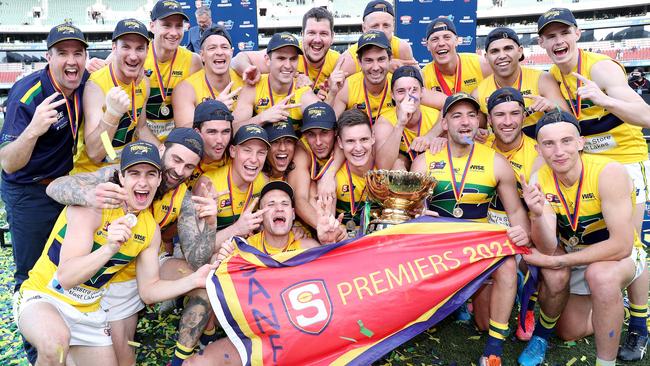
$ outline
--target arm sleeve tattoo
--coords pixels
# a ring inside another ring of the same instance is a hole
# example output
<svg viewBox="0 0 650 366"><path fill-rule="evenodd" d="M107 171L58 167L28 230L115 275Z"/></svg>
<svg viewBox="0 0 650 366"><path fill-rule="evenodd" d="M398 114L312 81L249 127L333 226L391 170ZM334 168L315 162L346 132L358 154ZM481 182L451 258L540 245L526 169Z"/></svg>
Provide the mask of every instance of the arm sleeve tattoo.
<svg viewBox="0 0 650 366"><path fill-rule="evenodd" d="M46 192L52 199L64 205L89 206L91 205L87 198L95 193L93 191L99 183L107 182L117 169L117 166L108 166L91 173L81 173L73 175L63 176L58 178L48 185Z"/></svg>
<svg viewBox="0 0 650 366"><path fill-rule="evenodd" d="M216 226L208 225L198 218L194 205L191 199L191 193L187 192L183 200L177 224L181 248L187 261L195 270L208 262L213 254L216 235Z"/></svg>

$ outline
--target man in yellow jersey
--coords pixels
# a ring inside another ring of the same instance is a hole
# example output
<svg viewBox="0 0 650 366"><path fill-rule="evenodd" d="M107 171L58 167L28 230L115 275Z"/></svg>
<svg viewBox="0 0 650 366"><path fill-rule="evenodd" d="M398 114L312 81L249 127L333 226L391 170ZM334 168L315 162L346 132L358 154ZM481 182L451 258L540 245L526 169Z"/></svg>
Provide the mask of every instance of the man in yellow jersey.
<svg viewBox="0 0 650 366"><path fill-rule="evenodd" d="M288 174L293 170L295 166L293 160L298 139L292 125L287 122L275 122L277 123L267 124L264 128L268 134L270 146L266 161L264 165L263 171L271 181L279 180L283 181L287 181Z"/></svg>
<svg viewBox="0 0 650 366"><path fill-rule="evenodd" d="M577 43L581 33L570 10L562 8L554 8L542 15L538 21L539 45L544 48L554 64L550 69L574 115L580 122L581 132L585 139L584 152L602 155L624 164L635 186L636 198L636 208L633 219L638 233L641 229L645 203L648 199L648 173L650 166L647 147L641 128L650 126L650 108L636 92L629 87L623 67L605 55L588 52L578 48ZM642 358L642 346L647 346L648 342L647 322L648 312L647 307L649 282L647 267L642 276L628 288L631 312L631 319L620 357L624 360L633 360Z"/></svg>
<svg viewBox="0 0 650 366"><path fill-rule="evenodd" d="M442 113L442 127L447 133L447 147L435 155L428 151L416 158L411 167L411 171L426 173L436 178L438 182L428 202L428 208L435 211L442 217L450 217L487 222L489 202L497 192L503 203L512 226L507 231L509 239L517 246L529 245L528 234L529 224L526 213L517 193L516 182L511 168L506 160L487 146L473 143L479 124L478 113L479 103L466 93L457 93L447 98ZM484 286L476 296L480 300L482 291L490 291L489 303L475 305L475 319L480 330L489 330L488 338L479 365L500 365L504 341L508 333L508 322L516 295L516 265L514 257L509 257L491 276L491 285Z"/></svg>
<svg viewBox="0 0 650 366"><path fill-rule="evenodd" d="M381 115L373 128L377 142L374 147L375 153L375 164L378 169L396 169L409 170L411 163L419 153L411 148L414 143L425 138L430 129L435 125L439 117L439 111L420 104L423 86L423 80L419 69L414 66L403 66L395 70L391 80L392 98L396 106Z"/></svg>
<svg viewBox="0 0 650 366"><path fill-rule="evenodd" d="M134 19L126 19L118 22L113 33L112 42L113 56L108 65L92 73L84 91L83 100L84 110L83 145L75 158L73 173L94 171L113 162L119 156L124 145L135 139L136 131L139 139L159 144L158 140L148 128L145 115L146 103L149 93L149 81L143 71L149 39L145 25Z"/></svg>
<svg viewBox="0 0 650 366"><path fill-rule="evenodd" d="M190 21L184 13L180 4L174 0L157 1L151 11L151 18L150 29L154 36L152 41L149 45L144 65L145 75L150 79L150 94L147 102L146 115L149 128L158 139L163 142L174 127L175 116L172 101L172 96L176 87L181 81L202 68L202 61L200 57L180 45L184 32L184 21Z"/></svg>
<svg viewBox="0 0 650 366"><path fill-rule="evenodd" d="M557 323L557 334L561 339L576 340L591 334L595 335L597 366L615 365L623 318L622 290L644 271L645 254L633 225L634 197L633 185L623 166L619 163L600 156L581 153L585 143L578 120L571 113L554 111L546 114L537 122L536 133L539 152L546 162L534 175L530 184L523 183L524 198L530 212L532 238L536 247L530 255L523 255L526 262L539 267L570 272L570 276L556 277L564 282L554 285L563 289L545 298L540 294L542 324L535 328L535 334L517 361L524 366L542 364L546 350L548 337Z"/></svg>
<svg viewBox="0 0 650 366"><path fill-rule="evenodd" d="M61 364L66 363L108 365L118 364L111 345L110 330L105 309L100 306L100 301L117 273L131 262L137 259L138 269L139 294L146 303L153 303L177 296L198 287L204 287L206 274L216 266L206 264L193 274L178 281L165 281L160 279L157 259L160 242L160 231L149 208L161 179L161 161L156 145L142 141L126 144L120 165L120 171L115 176L113 182L123 187L127 198L119 208L98 210L93 207L68 206L59 217L44 251L14 300L15 319L22 334L37 347L39 354L38 364Z"/></svg>
<svg viewBox="0 0 650 366"><path fill-rule="evenodd" d="M297 72L307 78L302 85L311 85L312 89L324 99L326 95L328 77L334 72L340 53L330 48L334 38L334 20L332 15L326 8L316 7L309 10L304 14L302 22L302 38L301 47L303 54L299 56ZM270 72L266 62L264 51L245 51L239 53L233 60L232 66L241 76L247 76L247 82L253 85L257 83L262 74Z"/></svg>
<svg viewBox="0 0 650 366"><path fill-rule="evenodd" d="M509 28L500 27L491 31L486 38L486 58L494 74L485 78L471 94L481 103L481 112L487 116L487 106L490 95L496 90L503 87L514 87L524 96L526 103L526 117L524 121L524 131L529 137L534 135L534 125L544 112L558 107L563 110L570 111L553 76L546 72L531 68L520 66L520 61L524 60L523 48L515 31Z"/></svg>
<svg viewBox="0 0 650 366"><path fill-rule="evenodd" d="M172 103L174 107L174 121L177 127L191 127L195 109L202 102L211 99L216 99L225 103L229 109L233 110L243 83L240 77L230 67L233 50L231 38L227 30L221 26L214 26L205 31L201 40L201 59L204 65L202 69L194 73L179 83L176 89L178 93L172 95Z"/></svg>
<svg viewBox="0 0 650 366"><path fill-rule="evenodd" d="M265 57L270 73L262 75L259 82L254 86L248 85L241 91L234 114L233 128L236 132L240 126L247 124L263 125L268 122L286 121L292 124L297 131L300 127L302 119L302 108L319 100L309 86L297 87L295 76L298 64L298 59L303 52L296 37L289 33L275 33L267 45Z"/></svg>
<svg viewBox="0 0 650 366"><path fill-rule="evenodd" d="M395 15L393 6L390 2L383 0L374 0L367 3L364 11L362 21L362 32L366 33L371 30L375 30L384 33L390 47L389 52L391 56L389 70L391 72L403 65L417 65L417 61L413 57L411 46L406 41L394 36L395 22ZM339 60L339 65L343 71L349 75L356 73L362 70L362 66L359 61L360 59L357 53L361 46L357 44L351 46L347 51L342 54Z"/></svg>

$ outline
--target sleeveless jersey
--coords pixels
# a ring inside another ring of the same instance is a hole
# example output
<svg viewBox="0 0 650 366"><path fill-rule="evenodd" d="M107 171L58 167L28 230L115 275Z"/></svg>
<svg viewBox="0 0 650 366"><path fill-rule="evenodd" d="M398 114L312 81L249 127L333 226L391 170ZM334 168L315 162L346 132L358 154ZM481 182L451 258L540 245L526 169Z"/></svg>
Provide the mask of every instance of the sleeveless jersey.
<svg viewBox="0 0 650 366"><path fill-rule="evenodd" d="M257 115L272 107L275 103L279 103L289 94L280 94L273 92L272 99L269 90L270 84L268 79L270 74L262 74L259 82L255 87L255 96L254 115ZM302 111L300 107L296 107L289 110L289 115L287 122L292 123L295 131L299 131L302 124ZM288 104L299 103L304 93L308 92L313 93L309 86L304 86L298 89L293 88L296 82L294 78L294 80L289 93L294 92L294 96L289 100Z"/></svg>
<svg viewBox="0 0 650 366"><path fill-rule="evenodd" d="M519 90L522 95L540 95L538 87L539 81L543 71L526 67L521 67L521 75L515 83L515 85L503 85L500 87L511 86ZM498 88L494 79L494 75L490 75L481 82L477 87L478 99L481 109L484 114L488 115L487 104L490 95ZM536 122L543 116L543 112L536 112L526 116L523 123L523 129L525 134L530 137L534 136ZM533 100L524 97L525 108L528 108L534 104Z"/></svg>
<svg viewBox="0 0 650 366"><path fill-rule="evenodd" d="M361 216L364 209L364 203L368 198L368 194L366 190L366 182L365 177L356 175L347 169L348 164L346 161L337 172L335 176L337 188L336 189L336 218L340 213L344 213L343 220L343 224L347 226L349 221L354 221L355 230L359 228ZM351 191L354 195L354 205L352 204L352 200ZM352 189L350 186L350 175L352 182ZM354 215L352 212L354 206ZM350 227L347 232L350 233Z"/></svg>
<svg viewBox="0 0 650 366"><path fill-rule="evenodd" d="M473 53L458 53L460 60L460 69L461 73L460 90L455 90L456 79L456 75L445 75L441 73L446 84L452 93L461 91L470 94L479 84L483 80L483 76L480 64L480 56ZM434 62L432 62L424 66L422 70L425 88L444 92L444 88L440 86L440 83L436 76Z"/></svg>
<svg viewBox="0 0 650 366"><path fill-rule="evenodd" d="M454 193L447 148L434 155L427 150L425 154L427 173L437 179L438 182L428 202L429 209L436 211L442 217L453 217L453 211L455 207L460 207L463 212L462 218L482 222L487 222L488 205L496 193L496 180L494 170L494 157L495 151L482 144L475 144L472 159L468 167L465 184L461 193L460 202L457 203ZM469 155L459 158L453 158L453 162L455 178L459 186L462 179L463 170L466 165Z"/></svg>
<svg viewBox="0 0 650 366"><path fill-rule="evenodd" d="M400 145L399 153L412 161L413 160L409 154L411 142L417 137L426 135L429 131L437 122L439 114L439 110L422 105L420 107L422 115L419 125L415 130L405 128L403 131L402 137ZM386 111L388 112L381 114L386 119L395 127L397 124L397 117L396 108L392 108ZM410 151L414 159L417 155L416 151Z"/></svg>
<svg viewBox="0 0 650 366"><path fill-rule="evenodd" d="M547 201L556 214L557 222L557 230L561 245L569 252L576 251L609 238L609 233L601 209L601 200L598 185L600 172L613 160L599 156L587 154L581 154L584 173L580 204L578 210L578 221L576 233L571 227L566 210L561 202L554 180L551 168L546 164L538 171L537 178ZM574 209L576 195L579 184L579 180L572 187L566 187L558 180L558 186L564 197L570 210ZM635 230L634 235L634 247L643 248ZM579 243L573 246L568 242L573 235L579 239ZM635 196L633 192L629 198L634 206Z"/></svg>
<svg viewBox="0 0 650 366"><path fill-rule="evenodd" d="M537 142L524 134L520 147L508 151L503 151L498 148L495 142L495 134L489 135L485 144L507 159L513 170L517 183L517 189L520 197L524 197L523 196L520 178L520 174L524 174L528 182L529 182L535 160L538 156L536 149ZM490 203L488 213L488 221L492 223L510 226L509 221L502 203L497 194ZM522 202L525 208L527 207L522 198Z"/></svg>
<svg viewBox="0 0 650 366"><path fill-rule="evenodd" d="M202 161L198 164L193 172L190 176L185 183L190 191L192 190L196 182L200 176L210 171L215 170L229 163L229 157L225 156L221 159L210 163L205 163Z"/></svg>
<svg viewBox="0 0 650 366"><path fill-rule="evenodd" d="M366 104L364 82L364 76L362 72L357 72L347 78L348 94L348 99L346 109L357 108L368 114L368 110ZM386 83L382 92L377 95L367 93L368 100L370 104L372 118L370 123L374 123L381 113L387 112L390 108L394 107L391 95L391 88L390 81L392 77L392 73L388 73L386 77Z"/></svg>
<svg viewBox="0 0 650 366"><path fill-rule="evenodd" d="M347 49L350 55L355 64L356 72L361 72L361 68L359 62L357 54L358 47L358 43L354 43ZM392 59L399 59L400 57L399 48L400 44L400 40L397 36L393 35L390 42L391 44Z"/></svg>
<svg viewBox="0 0 650 366"><path fill-rule="evenodd" d="M302 143L310 158L310 162L309 166L310 176L314 181L319 180L322 175L327 171L331 165L333 161L333 150L330 155L328 159L320 159L316 157L311 148L305 136L303 136L299 139Z"/></svg>
<svg viewBox="0 0 650 366"><path fill-rule="evenodd" d="M116 162L119 161L123 147L128 143L134 141L134 136L137 123L137 118L132 119L130 116L132 112L130 110L120 118L116 132L112 140L112 144L117 154ZM80 147L78 153L75 157L74 167L71 174L76 174L82 172L93 172L103 167L114 164L115 161L109 161L107 155L99 165L95 164L88 156L83 142L84 130L79 131L80 140ZM111 77L108 64L99 70L91 74L89 80L94 82L103 92L105 96L110 89L115 86ZM143 112L142 108L145 103L146 82L144 76L141 81L135 86L135 101L136 115L139 116ZM115 78L122 90L124 90L131 99L132 89L130 84L124 84ZM82 129L86 126L83 123Z"/></svg>
<svg viewBox="0 0 650 366"><path fill-rule="evenodd" d="M214 187L216 192L229 191L229 194L225 194L218 197L217 207L218 211L217 216L217 230L221 230L233 224L244 210L246 205L259 196L263 187L266 183L266 179L263 173L258 174L248 191L241 191L235 184L229 184L232 178L230 173L232 162L220 168L206 172L204 175L210 179Z"/></svg>
<svg viewBox="0 0 650 366"><path fill-rule="evenodd" d="M192 87L195 93L195 106L208 99L216 99L221 93L211 85L209 85L205 75L205 70L202 69L189 76L186 80ZM231 82L234 82L230 90L233 91L240 87L244 86L243 80L233 69L229 69L229 74ZM234 102L231 111L235 109L238 96L236 94L233 98Z"/></svg>
<svg viewBox="0 0 650 366"><path fill-rule="evenodd" d="M264 230L258 233L253 235L246 239L247 243L261 252L270 255L274 255L279 253L288 252L305 249L301 247L301 240L296 240L292 231L289 232L289 236L287 244L284 248L277 248L267 244L264 238Z"/></svg>
<svg viewBox="0 0 650 366"><path fill-rule="evenodd" d="M164 143L170 131L175 127L171 96L174 89L178 83L189 76L192 64L192 52L183 47L178 47L175 56L171 59L165 62L158 62L157 66L161 76L159 81L153 54L153 41L149 45L146 59L144 65L145 75L149 76L150 84L150 94L146 109L147 124L154 135ZM161 80L165 88L164 94L167 96L163 102L163 99L160 82Z"/></svg>
<svg viewBox="0 0 650 366"><path fill-rule="evenodd" d="M128 241L121 245L120 250L101 268L87 281L68 290L63 289L57 279L57 272L61 251L67 228L67 208L65 208L59 216L54 226L43 252L34 267L29 273L29 278L22 284L21 291L32 290L45 293L73 306L81 312L91 312L99 309L99 302L107 287L114 279L115 274L136 259L137 255L149 245L154 235L156 228L156 224L150 210L144 210L139 213L136 226L132 228L132 236ZM101 226L95 230L93 240L92 251L96 251L107 243L107 230L110 223L120 217L124 216L123 208L102 210Z"/></svg>
<svg viewBox="0 0 650 366"><path fill-rule="evenodd" d="M298 66L297 71L300 73L305 74L305 68L308 68L308 76L314 84L314 91L317 92L323 85L334 70L336 64L341 54L333 49L329 49L325 56L325 60L322 66L318 69L311 66L303 55L299 55ZM302 48L302 41L301 46Z"/></svg>
<svg viewBox="0 0 650 366"><path fill-rule="evenodd" d="M648 160L648 152L641 128L624 122L616 116L600 106L595 105L589 100L583 98L580 102L581 106L578 118L581 128L581 134L586 138L584 152L602 155L625 164ZM560 84L560 90L570 106L576 106L576 92L577 80L572 74L564 75L567 84L563 84L563 78L558 67L553 65L549 71ZM608 56L579 50L582 64L579 71L577 65L571 72L578 72L586 78L590 78L591 69L596 62L604 60L612 60Z"/></svg>

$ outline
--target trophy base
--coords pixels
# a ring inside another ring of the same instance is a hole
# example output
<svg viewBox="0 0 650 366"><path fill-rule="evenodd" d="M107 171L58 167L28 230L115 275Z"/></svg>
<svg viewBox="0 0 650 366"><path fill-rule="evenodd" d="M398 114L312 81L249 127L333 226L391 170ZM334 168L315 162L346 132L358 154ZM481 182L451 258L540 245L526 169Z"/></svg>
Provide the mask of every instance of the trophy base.
<svg viewBox="0 0 650 366"><path fill-rule="evenodd" d="M388 228L388 227L402 223L404 221L400 221L386 220L378 219L370 222L366 230L366 234L368 234Z"/></svg>

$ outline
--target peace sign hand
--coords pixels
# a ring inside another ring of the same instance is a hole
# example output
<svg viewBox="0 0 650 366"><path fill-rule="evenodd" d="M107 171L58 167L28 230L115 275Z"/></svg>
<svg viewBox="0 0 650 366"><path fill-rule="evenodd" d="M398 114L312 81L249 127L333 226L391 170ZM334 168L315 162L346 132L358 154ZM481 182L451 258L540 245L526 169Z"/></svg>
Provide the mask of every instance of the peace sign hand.
<svg viewBox="0 0 650 366"><path fill-rule="evenodd" d="M256 205L259 199L260 198L255 198L242 213L239 218L234 224L235 228L235 234L239 236L245 237L249 235L258 230L263 221L263 214L269 209L268 208L260 209L253 213L253 209Z"/></svg>
<svg viewBox="0 0 650 366"><path fill-rule="evenodd" d="M317 213L317 235L318 239L321 244L328 244L333 243L345 237L346 233L342 225L343 213L340 214L338 218L334 218L333 211L334 199L330 196L326 196L322 198L318 198L316 207Z"/></svg>
<svg viewBox="0 0 650 366"><path fill-rule="evenodd" d="M231 89L234 84L235 83L231 81L224 89L219 95L216 99L222 102L231 110L234 103L235 98L239 93L241 91L242 87L240 87L231 92Z"/></svg>
<svg viewBox="0 0 650 366"><path fill-rule="evenodd" d="M267 122L272 122L286 121L289 116L289 110L293 108L300 107L300 104L294 103L288 103L294 95L294 93L291 93L281 101L270 108L261 113L261 120Z"/></svg>

